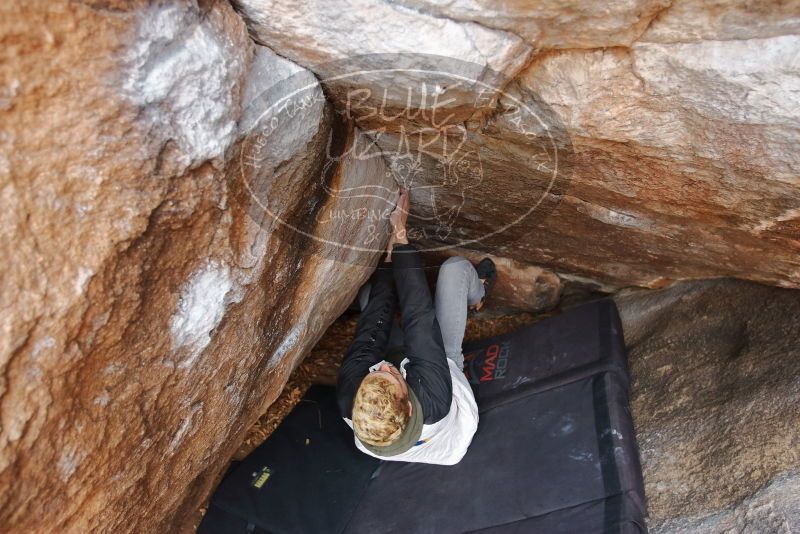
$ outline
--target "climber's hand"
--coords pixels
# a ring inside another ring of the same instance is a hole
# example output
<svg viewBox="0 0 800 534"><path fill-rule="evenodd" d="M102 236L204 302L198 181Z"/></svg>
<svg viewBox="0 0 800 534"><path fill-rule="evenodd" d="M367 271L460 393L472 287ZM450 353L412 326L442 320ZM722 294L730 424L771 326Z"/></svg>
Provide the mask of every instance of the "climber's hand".
<svg viewBox="0 0 800 534"><path fill-rule="evenodd" d="M395 242L402 243L407 243L406 226L408 216L409 202L408 190L401 188L396 207L390 216L390 221Z"/></svg>
<svg viewBox="0 0 800 534"><path fill-rule="evenodd" d="M395 244L408 244L406 226L408 217L409 203L409 195L407 189L401 188L399 197L395 208L390 217L390 222L392 231L387 248L388 257L386 261L390 261L391 252Z"/></svg>

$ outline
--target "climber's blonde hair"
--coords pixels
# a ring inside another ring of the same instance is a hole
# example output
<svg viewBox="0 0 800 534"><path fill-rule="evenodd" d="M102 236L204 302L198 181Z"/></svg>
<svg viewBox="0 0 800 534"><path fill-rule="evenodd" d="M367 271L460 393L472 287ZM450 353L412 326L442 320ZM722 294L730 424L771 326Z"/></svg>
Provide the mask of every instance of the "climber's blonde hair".
<svg viewBox="0 0 800 534"><path fill-rule="evenodd" d="M367 444L375 446L386 446L394 442L402 433L407 424L410 417L407 395L403 394L400 386L381 376L372 374L368 374L362 381L356 393L352 413L353 428L358 439Z"/></svg>

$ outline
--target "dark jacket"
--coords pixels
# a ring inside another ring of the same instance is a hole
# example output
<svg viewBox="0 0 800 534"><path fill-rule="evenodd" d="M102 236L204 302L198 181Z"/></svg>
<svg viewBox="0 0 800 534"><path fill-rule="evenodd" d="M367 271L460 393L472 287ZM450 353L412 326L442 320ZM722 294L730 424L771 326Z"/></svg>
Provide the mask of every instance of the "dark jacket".
<svg viewBox="0 0 800 534"><path fill-rule="evenodd" d="M409 361L406 367L406 381L417 397L421 405L425 424L436 423L448 414L452 400L452 382L441 335L419 253L412 245L394 246L391 263L382 263L371 277L371 288L368 304L361 314L354 339L344 357L339 374L337 388L338 403L342 416L351 419L353 402L358 387L371 366L384 359L395 310L399 301L404 342L404 352Z"/></svg>

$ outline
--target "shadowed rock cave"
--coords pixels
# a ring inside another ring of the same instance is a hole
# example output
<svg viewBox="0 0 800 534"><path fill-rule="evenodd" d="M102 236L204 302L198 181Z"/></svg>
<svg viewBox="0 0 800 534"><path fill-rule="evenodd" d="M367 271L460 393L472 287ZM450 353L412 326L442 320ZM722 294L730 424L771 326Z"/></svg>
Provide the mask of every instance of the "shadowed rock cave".
<svg viewBox="0 0 800 534"><path fill-rule="evenodd" d="M431 283L447 256L494 257L500 276L485 309L468 319L467 341L504 333L600 298L612 298L621 315L631 380L630 397L652 532L792 532L800 528L800 162L796 148L800 139L800 3L772 1L641 0L609 3L376 0L295 3L265 0L10 2L0 8L0 190L2 194L2 345L0 349L0 532L193 532L228 465L262 443L312 383L332 383L359 316L352 302L385 251L391 213L400 185L411 190L410 238L423 253Z"/></svg>

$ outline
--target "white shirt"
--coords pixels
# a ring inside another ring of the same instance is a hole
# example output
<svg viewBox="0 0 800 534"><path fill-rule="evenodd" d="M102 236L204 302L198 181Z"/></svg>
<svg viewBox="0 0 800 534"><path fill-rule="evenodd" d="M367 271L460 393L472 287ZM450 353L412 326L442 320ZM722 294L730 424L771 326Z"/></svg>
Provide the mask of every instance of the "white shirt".
<svg viewBox="0 0 800 534"><path fill-rule="evenodd" d="M452 380L453 396L448 414L441 420L431 425L424 424L419 441L407 451L394 456L386 457L376 455L366 449L356 436L355 443L358 449L367 454L386 461L400 461L447 465L454 465L463 458L471 442L478 425L478 409L473 392L464 374L453 361L447 358ZM405 378L405 366L409 359L404 359L401 365L401 372ZM346 423L352 428L352 420L344 418Z"/></svg>

